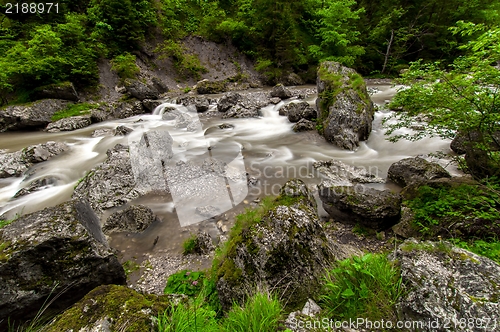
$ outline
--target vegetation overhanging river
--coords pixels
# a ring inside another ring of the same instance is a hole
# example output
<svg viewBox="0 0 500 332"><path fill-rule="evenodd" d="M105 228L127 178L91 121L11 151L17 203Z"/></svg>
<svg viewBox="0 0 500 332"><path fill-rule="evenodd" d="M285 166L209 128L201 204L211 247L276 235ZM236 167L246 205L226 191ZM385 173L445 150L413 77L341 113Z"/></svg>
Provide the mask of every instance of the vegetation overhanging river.
<svg viewBox="0 0 500 332"><path fill-rule="evenodd" d="M401 141L394 143L388 141L384 135L382 120L392 112L382 109L376 113L370 138L355 151L342 150L328 143L315 132L294 133L288 118L277 114L282 102L277 105L270 105L261 109L261 118L236 119L202 118L203 128L206 132L205 140L209 140L211 144L222 140L231 141L241 146L247 173L259 180L256 186L251 186L245 201L226 213L225 222L229 222L250 203L265 195L277 195L281 184L285 183L288 178L299 177L311 185L319 183L319 179L312 166L315 161L337 159L347 164L364 167L384 179L390 165L403 158L440 151L449 152L449 141L436 138L426 138L417 142ZM48 161L35 166L37 178L47 177L57 179L53 185L17 199L12 198L17 191L29 183L21 178L0 179L0 214L12 219L17 214L25 214L69 200L77 181L94 167L105 160L107 150L119 143L128 144L126 136L91 137L93 130L108 128L113 129L122 124L137 131L163 126L161 116L157 114L146 114L126 119L103 122L77 131L57 133L35 132L26 133L14 132L0 134L0 148L12 152L33 144L44 143L48 141L61 141L71 146L69 151ZM201 229L213 235L217 232L216 220L209 220L190 227L180 227L171 197L147 195L131 203L148 205L159 217L159 221L140 234L115 233L111 238L111 245L121 251L125 257L141 257L145 254L160 250L179 252L182 243L195 229ZM368 87L375 90L372 99L376 105L384 105L396 92L396 88L388 84L369 84ZM230 130L220 130L209 133L206 129L227 122L235 127ZM314 104L316 95L306 98L310 105ZM377 184L378 188L391 186L389 184ZM183 139L190 139L189 134Z"/></svg>

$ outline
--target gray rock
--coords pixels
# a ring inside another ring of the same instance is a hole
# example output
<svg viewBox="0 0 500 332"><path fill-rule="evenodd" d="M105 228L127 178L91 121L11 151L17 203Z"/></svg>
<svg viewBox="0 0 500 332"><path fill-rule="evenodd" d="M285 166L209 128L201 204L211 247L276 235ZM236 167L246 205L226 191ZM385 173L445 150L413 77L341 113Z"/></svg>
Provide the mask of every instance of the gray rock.
<svg viewBox="0 0 500 332"><path fill-rule="evenodd" d="M92 124L91 120L91 116L77 116L66 118L61 119L55 122L49 124L46 129L49 132L71 131L87 127Z"/></svg>
<svg viewBox="0 0 500 332"><path fill-rule="evenodd" d="M33 318L50 295L58 295L52 305L52 309L64 309L79 300L92 289L100 285L113 283L125 285L126 279L124 271L113 252L108 245L99 225L99 220L86 201L74 200L57 206L23 216L0 230L0 242L3 243L0 259L0 321L9 317L14 320Z"/></svg>
<svg viewBox="0 0 500 332"><path fill-rule="evenodd" d="M113 129L105 128L103 129L97 129L92 132L92 137L93 137L112 136L114 133Z"/></svg>
<svg viewBox="0 0 500 332"><path fill-rule="evenodd" d="M388 171L388 179L403 187L413 184L441 178L450 178L451 176L447 171L438 164L429 162L424 159L417 157L413 158L409 158L403 159L391 165Z"/></svg>
<svg viewBox="0 0 500 332"><path fill-rule="evenodd" d="M141 101L148 99L156 100L160 98L160 91L153 85L149 85L135 79L127 79L124 84L127 91L131 96L140 100Z"/></svg>
<svg viewBox="0 0 500 332"><path fill-rule="evenodd" d="M246 108L240 105L235 105L237 106L233 106L228 110L226 111L222 117L223 119L232 118L246 118L259 117L259 109L257 108Z"/></svg>
<svg viewBox="0 0 500 332"><path fill-rule="evenodd" d="M155 318L164 313L166 309L171 309L175 304L175 299L170 295L165 295L161 296L150 294L142 294L126 286L108 285L97 287L93 290L71 308L59 315L46 327L45 331L50 332L72 331L87 332L138 331L151 331L153 326L157 324Z"/></svg>
<svg viewBox="0 0 500 332"><path fill-rule="evenodd" d="M130 128L122 125L117 127L116 128L114 131L114 136L125 136L134 131Z"/></svg>
<svg viewBox="0 0 500 332"><path fill-rule="evenodd" d="M225 81L211 81L207 79L197 82L196 86L196 90L198 94L214 94L223 93L227 91L228 89L227 82Z"/></svg>
<svg viewBox="0 0 500 332"><path fill-rule="evenodd" d="M316 129L316 123L305 119L301 119L293 126L292 130L295 132L311 131Z"/></svg>
<svg viewBox="0 0 500 332"><path fill-rule="evenodd" d="M310 107L308 103L304 101L296 103L294 102L284 105L280 110L280 116L282 113L287 116L290 122L297 122L302 119L311 120L315 119L317 116L317 111Z"/></svg>
<svg viewBox="0 0 500 332"><path fill-rule="evenodd" d="M356 73L353 69L345 67L336 62L327 62L322 62L318 70L317 84L318 96L316 103L318 114L318 122L323 128L323 136L330 142L342 148L352 150L356 149L361 141L367 140L371 132L375 109L366 90L366 87L360 75Z"/></svg>
<svg viewBox="0 0 500 332"><path fill-rule="evenodd" d="M185 96L177 98L176 102L177 104L181 104L187 107L188 106L194 106L197 112L204 112L208 111L209 107L210 104L208 99L204 96Z"/></svg>
<svg viewBox="0 0 500 332"><path fill-rule="evenodd" d="M79 97L74 87L73 83L69 82L62 82L64 83L53 84L40 87L34 90L34 97L37 99L55 99L66 100L75 102L79 101Z"/></svg>
<svg viewBox="0 0 500 332"><path fill-rule="evenodd" d="M281 191L281 197L286 197L289 192L293 197L288 196L288 200L293 200L289 206L278 205L270 209L264 216L260 222L249 226L245 229L235 238L230 238L227 253L217 268L217 289L222 306L225 311L231 308L234 302L242 303L247 295L251 294L255 289L255 285L274 290L280 298L286 298L290 307L303 304L310 297L317 292L321 277L324 273L324 267L329 265L334 259L346 257L352 253L347 247L329 241L326 234L316 213L315 203L309 199L309 193L304 183L300 180L294 180Z"/></svg>
<svg viewBox="0 0 500 332"><path fill-rule="evenodd" d="M346 164L340 161L331 159L330 161L320 161L313 163L313 167L320 175L323 178L327 181L329 185L348 186L357 183L384 183L385 180L370 172L372 170L364 167L360 167ZM378 173L378 168L374 170Z"/></svg>
<svg viewBox="0 0 500 332"><path fill-rule="evenodd" d="M149 113L152 113L156 108L157 107L163 103L163 102L159 100L145 99L141 101L143 106Z"/></svg>
<svg viewBox="0 0 500 332"><path fill-rule="evenodd" d="M68 146L64 143L49 141L49 142L42 144L30 146L20 151L10 153L0 154L0 178L11 177L18 177L23 175L33 164L49 160L51 158L67 150Z"/></svg>
<svg viewBox="0 0 500 332"><path fill-rule="evenodd" d="M304 83L304 82L300 76L297 74L292 72L286 76L283 80L283 84L287 86L292 86L303 85Z"/></svg>
<svg viewBox="0 0 500 332"><path fill-rule="evenodd" d="M104 163L91 170L78 184L75 189L73 195L74 198L80 198L89 201L95 212L100 215L104 210L123 205L141 195L147 193L137 188L137 183L133 171L128 147L118 143L114 148L107 151L107 158ZM138 164L147 167L148 159L144 159ZM144 178L148 178L145 174Z"/></svg>
<svg viewBox="0 0 500 332"><path fill-rule="evenodd" d="M196 206L195 212L201 216L208 218L215 216L221 213L220 209L216 207L208 205L207 206L197 207Z"/></svg>
<svg viewBox="0 0 500 332"><path fill-rule="evenodd" d="M109 234L115 232L124 232L122 231L137 233L142 232L158 219L150 208L143 205L132 205L123 210L114 213L105 220L102 229L105 234Z"/></svg>
<svg viewBox="0 0 500 332"><path fill-rule="evenodd" d="M383 230L395 225L400 220L401 204L402 199L400 195L387 190L382 191L360 185L352 186L354 185L343 186L331 185L328 181L324 181L318 186L319 192L319 196L323 204L325 211L336 221L351 224L359 224L372 229Z"/></svg>
<svg viewBox="0 0 500 332"><path fill-rule="evenodd" d="M414 331L497 331L500 319L500 266L496 263L489 259L450 245L445 242L418 242L412 239L401 244L393 257L401 266L402 282L406 291L404 296L397 304L398 318L402 321L440 321L438 326L425 326L409 330ZM450 325L445 328L445 322Z"/></svg>
<svg viewBox="0 0 500 332"><path fill-rule="evenodd" d="M197 232L194 239L195 243L193 249L189 254L209 255L211 253L215 250L215 246L213 244L212 239L208 233L200 231Z"/></svg>
<svg viewBox="0 0 500 332"><path fill-rule="evenodd" d="M230 92L226 94L221 98L220 98L217 104L217 108L219 112L224 112L228 111L231 107L235 106L241 102L243 100L243 96L239 93L234 92Z"/></svg>
<svg viewBox="0 0 500 332"><path fill-rule="evenodd" d="M413 223L415 215L413 211L409 207L403 206L401 208L401 218L400 222L392 227L393 232L397 235L405 239L414 237L418 238L422 235L416 227L414 227Z"/></svg>
<svg viewBox="0 0 500 332"><path fill-rule="evenodd" d="M270 95L272 97L276 97L282 99L287 99L292 97L292 94L289 89L285 87L281 84L278 84L272 88Z"/></svg>
<svg viewBox="0 0 500 332"><path fill-rule="evenodd" d="M6 106L8 107L0 110L0 132L13 130L45 128L48 124L52 122L51 117L57 112L63 110L68 106L69 102L67 101L55 99L46 99L23 105Z"/></svg>
<svg viewBox="0 0 500 332"><path fill-rule="evenodd" d="M275 97L271 98L270 99L270 103L275 104L275 105L281 102L281 98Z"/></svg>
<svg viewBox="0 0 500 332"><path fill-rule="evenodd" d="M167 84L160 79L156 77L153 77L151 80L153 87L161 94L165 93L169 91Z"/></svg>

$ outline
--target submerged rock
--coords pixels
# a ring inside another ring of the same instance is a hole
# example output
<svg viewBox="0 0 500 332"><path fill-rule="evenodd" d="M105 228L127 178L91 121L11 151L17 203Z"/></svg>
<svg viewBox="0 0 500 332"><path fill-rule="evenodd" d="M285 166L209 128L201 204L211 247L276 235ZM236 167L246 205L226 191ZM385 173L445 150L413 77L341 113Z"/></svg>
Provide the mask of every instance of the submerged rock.
<svg viewBox="0 0 500 332"><path fill-rule="evenodd" d="M146 99L145 99L141 101L143 106L149 113L153 113L154 110L164 102L162 101L158 100Z"/></svg>
<svg viewBox="0 0 500 332"><path fill-rule="evenodd" d="M175 301L170 300L170 296L164 295L160 296L149 294L142 294L128 287L115 285L104 285L93 290L71 308L55 318L53 322L48 325L46 331L50 332L73 331L93 331L97 332L118 331L152 331L152 326L156 326L156 318L166 310L174 305Z"/></svg>
<svg viewBox="0 0 500 332"><path fill-rule="evenodd" d="M320 279L324 272L324 267L329 265L334 259L348 257L351 252L349 248L329 241L316 212L315 202L304 183L300 180L290 180L281 190L280 198L275 205L265 213L260 222L248 225L236 236L231 237L227 246L227 253L217 266L217 289L222 306L226 310L230 309L234 302L242 303L247 296L254 292L256 286L272 289L277 293L280 298L286 298L290 307L302 304L317 291L320 286Z"/></svg>
<svg viewBox="0 0 500 332"><path fill-rule="evenodd" d="M359 224L372 229L383 230L395 225L400 220L402 197L398 194L393 193L389 190L382 191L360 185L353 186L353 185L342 186L329 184L328 181L324 181L318 186L320 199L323 203L323 207L328 214L336 221L351 224Z"/></svg>
<svg viewBox="0 0 500 332"><path fill-rule="evenodd" d="M209 99L204 96L185 96L177 98L176 102L177 104L181 104L187 107L190 106L194 106L197 112L204 112L208 111L209 107L210 104Z"/></svg>
<svg viewBox="0 0 500 332"><path fill-rule="evenodd" d="M20 151L10 153L0 154L0 178L11 177L17 177L22 176L33 164L46 161L68 149L68 147L65 143L49 141L47 143L30 146Z"/></svg>
<svg viewBox="0 0 500 332"><path fill-rule="evenodd" d="M292 129L294 132L298 132L309 131L315 130L316 126L316 123L305 119L302 119L296 123L293 127Z"/></svg>
<svg viewBox="0 0 500 332"><path fill-rule="evenodd" d="M87 127L92 124L91 120L91 116L87 116L83 115L84 116L77 116L61 119L55 122L51 123L47 126L46 130L51 133L63 131L71 131Z"/></svg>
<svg viewBox="0 0 500 332"><path fill-rule="evenodd" d="M17 198L28 195L32 193L41 189L55 185L58 181L59 180L55 177L47 177L49 178L44 178L35 180L31 182L25 187L19 190L14 196L14 198Z"/></svg>
<svg viewBox="0 0 500 332"><path fill-rule="evenodd" d="M375 109L366 89L363 79L355 70L342 66L339 62L322 62L318 70L317 83L318 96L316 103L318 114L318 122L322 127L323 134L326 140L344 149L353 150L359 146L359 142L367 140L371 132Z"/></svg>
<svg viewBox="0 0 500 332"><path fill-rule="evenodd" d="M435 163L429 162L422 158L416 157L414 158L409 158L403 159L391 165L388 171L388 178L395 183L403 187L420 182L423 182L440 178L449 178L452 176L442 167Z"/></svg>
<svg viewBox="0 0 500 332"><path fill-rule="evenodd" d="M143 205L132 205L123 210L114 213L105 220L102 229L105 234L109 234L115 232L121 232L123 231L137 233L141 232L148 228L153 223L159 219L150 208Z"/></svg>
<svg viewBox="0 0 500 332"><path fill-rule="evenodd" d="M131 128L121 125L117 127L116 128L114 131L114 136L125 136L133 132L133 128L132 130Z"/></svg>
<svg viewBox="0 0 500 332"><path fill-rule="evenodd" d="M12 130L31 129L42 129L52 122L51 117L57 112L63 110L68 106L69 102L64 100L54 99L46 99L38 101L29 104L21 105L8 106L0 110L0 132Z"/></svg>
<svg viewBox="0 0 500 332"><path fill-rule="evenodd" d="M466 250L455 247L445 242L418 242L414 240L408 240L399 246L392 258L400 264L402 276L402 283L406 291L403 296L396 305L399 320L403 321L440 322L434 326L424 326L409 330L418 331L474 331L497 330L500 319L500 265L485 257L479 256Z"/></svg>
<svg viewBox="0 0 500 332"><path fill-rule="evenodd" d="M124 271L107 242L101 230L98 219L87 202L78 200L73 200L48 209L22 216L12 223L0 229L0 243L2 243L0 254L0 322L8 317L12 320L25 320L34 317L49 296L58 295L51 307L60 310L65 308L79 300L92 289L100 285L113 283L124 284L126 280Z"/></svg>

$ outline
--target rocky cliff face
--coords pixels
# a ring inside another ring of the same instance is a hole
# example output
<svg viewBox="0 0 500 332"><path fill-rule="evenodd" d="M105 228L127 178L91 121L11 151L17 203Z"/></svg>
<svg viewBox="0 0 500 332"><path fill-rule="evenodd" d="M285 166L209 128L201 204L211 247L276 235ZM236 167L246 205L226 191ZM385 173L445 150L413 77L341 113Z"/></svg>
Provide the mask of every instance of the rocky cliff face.
<svg viewBox="0 0 500 332"><path fill-rule="evenodd" d="M367 140L371 132L375 109L368 95L365 84L361 76L352 69L335 62L323 62L318 69L317 82L318 98L316 102L318 114L318 123L325 138L330 142L344 149L354 150L359 146L359 142Z"/></svg>

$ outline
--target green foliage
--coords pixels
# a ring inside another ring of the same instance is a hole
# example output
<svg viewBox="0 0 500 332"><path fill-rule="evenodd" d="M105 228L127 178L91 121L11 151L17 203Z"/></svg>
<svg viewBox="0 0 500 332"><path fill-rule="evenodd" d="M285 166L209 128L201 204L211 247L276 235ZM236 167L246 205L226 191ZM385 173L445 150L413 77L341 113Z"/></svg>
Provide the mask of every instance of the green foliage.
<svg viewBox="0 0 500 332"><path fill-rule="evenodd" d="M235 304L229 313L223 324L223 331L240 332L264 332L279 331L279 322L282 316L282 307L277 298L266 292L258 292L248 299L243 308Z"/></svg>
<svg viewBox="0 0 500 332"><path fill-rule="evenodd" d="M402 294L400 270L383 255L366 254L362 257L355 257L337 262L336 267L327 273L321 298L322 307L329 318L342 320L353 319L360 317L367 318L373 321L383 319L387 320L396 319L396 315L394 306Z"/></svg>
<svg viewBox="0 0 500 332"><path fill-rule="evenodd" d="M160 57L172 57L175 66L180 75L185 76L191 76L199 79L202 73L208 72L206 68L202 66L199 59L197 55L187 53L186 49L179 43L172 40L168 40L164 42L164 44L159 46L156 51L162 54Z"/></svg>
<svg viewBox="0 0 500 332"><path fill-rule="evenodd" d="M189 254L194 253L195 250L197 245L198 239L197 235L196 234L192 234L183 244L183 254L185 255Z"/></svg>
<svg viewBox="0 0 500 332"><path fill-rule="evenodd" d="M202 289L204 280L206 280L204 272L200 271L195 272L188 270L182 270L172 275L168 278L167 283L165 290L164 289L165 294L184 294L190 297L194 297L200 293Z"/></svg>
<svg viewBox="0 0 500 332"><path fill-rule="evenodd" d="M457 27L453 29L454 33L465 36L478 35L475 39L460 47L467 54L459 57L445 70L440 62L425 64L420 61L413 63L410 68L403 76L401 83L411 86L398 92L390 107L401 107L407 112L401 112L394 116L398 121L388 125L387 135L395 134L390 139L397 140L402 138L415 140L431 135L438 135L444 138L452 138L458 132L468 135L477 134L476 142L471 144L467 163L470 172L478 178L500 174L499 166L500 157L497 152L500 148L500 144L495 137L500 119L500 69L493 65L500 61L500 28L488 29L481 25L468 24L461 22ZM397 133L396 130L406 127L410 127L416 115L424 116L427 122L425 130L409 133Z"/></svg>
<svg viewBox="0 0 500 332"><path fill-rule="evenodd" d="M216 320L215 319L216 313L212 310L204 305L203 300L196 300L194 301L182 302L159 314L157 320L157 332L205 332L220 331Z"/></svg>
<svg viewBox="0 0 500 332"><path fill-rule="evenodd" d="M437 187L423 186L419 188L416 197L406 202L415 214L414 223L424 235L432 235L439 232L439 230L447 225L460 221L465 221L479 219L489 223L500 221L500 198L498 190L490 189L486 186L462 184L458 186L446 187Z"/></svg>
<svg viewBox="0 0 500 332"><path fill-rule="evenodd" d="M56 121L65 118L82 115L89 114L91 110L96 108L100 105L96 104L86 103L78 103L76 104L69 104L66 109L61 110L55 113L54 114L51 119L52 121Z"/></svg>
<svg viewBox="0 0 500 332"><path fill-rule="evenodd" d="M111 70L115 71L122 80L124 80L128 78L131 79L135 78L140 71L139 67L136 64L136 56L129 53L125 53L121 55L118 55L111 60L111 66L112 64Z"/></svg>
<svg viewBox="0 0 500 332"><path fill-rule="evenodd" d="M459 239L450 239L451 242L457 246L475 253L479 255L484 256L493 260L500 264L500 242L498 239L478 240L474 240L466 241Z"/></svg>

